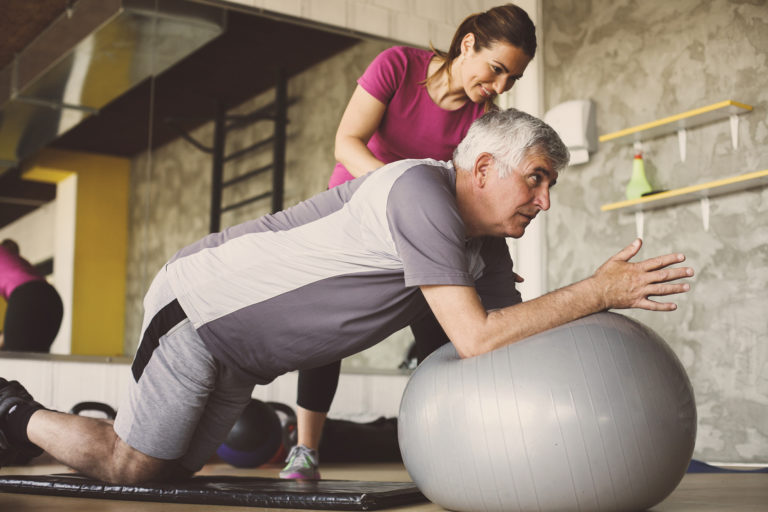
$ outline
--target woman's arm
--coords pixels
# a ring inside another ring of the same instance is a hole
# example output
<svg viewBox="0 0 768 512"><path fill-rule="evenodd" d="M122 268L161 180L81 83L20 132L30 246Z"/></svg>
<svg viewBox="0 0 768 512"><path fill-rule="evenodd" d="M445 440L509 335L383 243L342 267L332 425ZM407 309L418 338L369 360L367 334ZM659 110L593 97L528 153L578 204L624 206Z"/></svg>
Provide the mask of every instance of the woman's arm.
<svg viewBox="0 0 768 512"><path fill-rule="evenodd" d="M335 143L335 158L344 165L353 176L358 177L382 166L384 163L374 157L366 145L368 141L380 124L387 106L358 85L355 90L349 102L343 115L336 134Z"/></svg>

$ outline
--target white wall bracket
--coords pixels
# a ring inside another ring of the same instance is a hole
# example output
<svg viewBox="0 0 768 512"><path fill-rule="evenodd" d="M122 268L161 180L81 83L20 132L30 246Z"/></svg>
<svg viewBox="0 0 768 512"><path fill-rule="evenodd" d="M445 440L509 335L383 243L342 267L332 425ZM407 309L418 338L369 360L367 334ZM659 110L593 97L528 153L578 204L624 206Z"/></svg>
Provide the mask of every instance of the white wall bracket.
<svg viewBox="0 0 768 512"><path fill-rule="evenodd" d="M709 231L710 221L710 202L709 197L703 197L700 202L701 206L702 219L703 227L705 231Z"/></svg>
<svg viewBox="0 0 768 512"><path fill-rule="evenodd" d="M732 146L734 150L738 148L738 136L739 116L733 113L730 117L730 122L731 136Z"/></svg>
<svg viewBox="0 0 768 512"><path fill-rule="evenodd" d="M684 128L677 131L678 139L678 145L681 162L685 162L686 160L687 135L687 130Z"/></svg>

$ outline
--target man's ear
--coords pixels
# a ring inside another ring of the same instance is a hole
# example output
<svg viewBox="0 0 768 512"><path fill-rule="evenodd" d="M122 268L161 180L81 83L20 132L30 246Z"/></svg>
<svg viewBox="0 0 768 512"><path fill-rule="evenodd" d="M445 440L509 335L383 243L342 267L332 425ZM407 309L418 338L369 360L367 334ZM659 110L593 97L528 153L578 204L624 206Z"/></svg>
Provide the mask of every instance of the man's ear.
<svg viewBox="0 0 768 512"><path fill-rule="evenodd" d="M485 186L488 180L488 174L491 170L494 160L493 156L489 153L482 153L476 158L473 170L473 180L481 189Z"/></svg>

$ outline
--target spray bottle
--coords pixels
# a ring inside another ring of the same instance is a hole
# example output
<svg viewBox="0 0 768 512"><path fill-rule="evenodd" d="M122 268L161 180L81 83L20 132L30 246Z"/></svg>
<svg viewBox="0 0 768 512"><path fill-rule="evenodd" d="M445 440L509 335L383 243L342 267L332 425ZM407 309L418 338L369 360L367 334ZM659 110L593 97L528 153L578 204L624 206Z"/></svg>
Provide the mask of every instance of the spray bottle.
<svg viewBox="0 0 768 512"><path fill-rule="evenodd" d="M641 151L636 151L633 162L632 176L626 187L626 195L627 199L636 199L652 191L652 188L646 177L645 172L644 163Z"/></svg>

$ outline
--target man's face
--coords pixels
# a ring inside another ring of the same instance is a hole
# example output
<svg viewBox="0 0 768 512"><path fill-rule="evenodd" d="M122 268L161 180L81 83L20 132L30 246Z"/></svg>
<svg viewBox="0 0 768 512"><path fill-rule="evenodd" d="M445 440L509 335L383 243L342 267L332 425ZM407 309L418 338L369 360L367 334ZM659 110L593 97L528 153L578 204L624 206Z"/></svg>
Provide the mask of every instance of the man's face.
<svg viewBox="0 0 768 512"><path fill-rule="evenodd" d="M489 235L519 238L524 234L526 228L541 210L549 210L550 204L549 190L556 183L557 175L547 158L534 154L524 158L521 164L510 174L503 178L499 177L495 160L491 162L485 176L486 180L483 193L484 223Z"/></svg>

